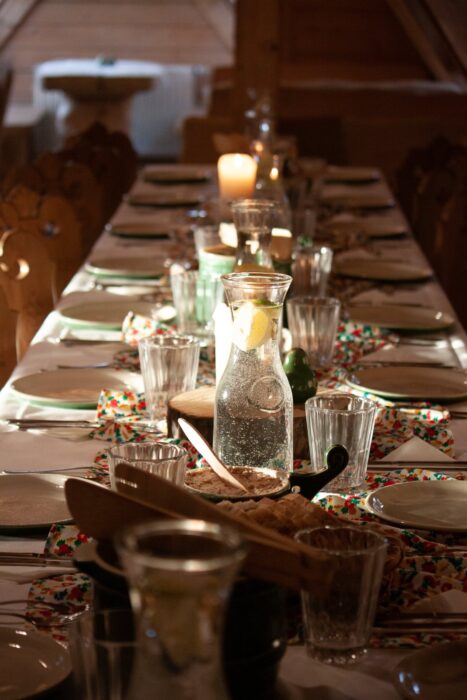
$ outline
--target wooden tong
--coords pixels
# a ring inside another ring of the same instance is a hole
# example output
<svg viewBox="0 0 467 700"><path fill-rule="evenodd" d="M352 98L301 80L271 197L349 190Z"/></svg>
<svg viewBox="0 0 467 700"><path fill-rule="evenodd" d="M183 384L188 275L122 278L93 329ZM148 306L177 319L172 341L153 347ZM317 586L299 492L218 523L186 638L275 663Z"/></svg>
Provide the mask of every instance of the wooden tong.
<svg viewBox="0 0 467 700"><path fill-rule="evenodd" d="M156 518L174 519L187 518L202 519L236 528L241 532L248 545L248 551L243 570L249 575L298 590L305 588L326 586L331 572L328 558L323 554L317 554L308 547L242 518L227 512L161 478L127 464L118 464L115 470L116 481L118 493L91 482L77 479L70 479L66 482L65 489L69 508L79 527L87 534L98 539L111 539L121 527Z"/></svg>

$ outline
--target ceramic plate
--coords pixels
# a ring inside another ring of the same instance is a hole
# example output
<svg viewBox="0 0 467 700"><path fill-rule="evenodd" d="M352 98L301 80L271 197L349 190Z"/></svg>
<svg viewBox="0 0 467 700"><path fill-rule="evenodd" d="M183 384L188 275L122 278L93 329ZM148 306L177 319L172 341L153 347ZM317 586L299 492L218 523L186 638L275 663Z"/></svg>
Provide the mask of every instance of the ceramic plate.
<svg viewBox="0 0 467 700"><path fill-rule="evenodd" d="M109 224L106 228L110 234L120 237L129 238L160 239L169 239L171 234L171 227L166 223L159 224L155 222L133 221L127 221L129 222L121 223Z"/></svg>
<svg viewBox="0 0 467 700"><path fill-rule="evenodd" d="M467 640L440 644L412 652L398 664L394 671L394 684L400 693L409 700L460 700L467 697Z"/></svg>
<svg viewBox="0 0 467 700"><path fill-rule="evenodd" d="M171 189L163 192L137 192L128 195L128 201L130 205L137 206L148 206L165 208L190 207L196 206L203 200L200 196L193 194L175 192Z"/></svg>
<svg viewBox="0 0 467 700"><path fill-rule="evenodd" d="M64 486L68 477L63 475L41 474L9 474L0 476L0 529L46 528L55 523L70 522L72 519L65 500ZM4 697L0 691L0 697Z"/></svg>
<svg viewBox="0 0 467 700"><path fill-rule="evenodd" d="M324 224L325 228L337 235L362 234L371 238L382 238L408 235L408 230L405 222L383 217L368 217L364 219L330 220Z"/></svg>
<svg viewBox="0 0 467 700"><path fill-rule="evenodd" d="M388 261L377 259L355 258L351 259L336 261L335 268L336 273L344 276L362 279L393 282L414 281L426 280L432 277L432 272L427 268L413 265L399 261Z"/></svg>
<svg viewBox="0 0 467 700"><path fill-rule="evenodd" d="M454 324L454 319L448 314L435 309L401 304L358 304L349 306L348 312L351 320L365 324L374 324L388 329L432 331L448 328Z"/></svg>
<svg viewBox="0 0 467 700"><path fill-rule="evenodd" d="M346 382L351 386L386 398L400 400L417 400L454 401L467 398L467 372L459 369L415 367L406 365L363 368L354 372Z"/></svg>
<svg viewBox="0 0 467 700"><path fill-rule="evenodd" d="M454 479L442 481L411 481L381 488L373 492L367 497L365 505L368 510L383 520L401 525L420 529L450 532L467 532L467 510L465 506L467 501L467 483Z"/></svg>
<svg viewBox="0 0 467 700"><path fill-rule="evenodd" d="M331 165L326 168L324 175L324 181L329 182L358 183L364 183L376 181L380 179L380 174L378 170L370 167L348 166L333 166Z"/></svg>
<svg viewBox="0 0 467 700"><path fill-rule="evenodd" d="M380 209L391 208L395 206L395 200L388 194L351 192L339 194L329 193L324 192L321 196L321 200L325 203L331 204L350 209Z"/></svg>
<svg viewBox="0 0 467 700"><path fill-rule="evenodd" d="M73 369L53 370L35 373L13 381L11 388L20 398L27 401L33 405L49 405L57 407L85 409L96 408L101 390L105 388L110 389L123 389L140 390L139 383L139 375L126 371L109 369Z"/></svg>
<svg viewBox="0 0 467 700"><path fill-rule="evenodd" d="M160 321L167 322L175 317L175 309L170 306L158 308L154 303L123 299L118 301L82 303L58 310L63 322L70 327L83 328L93 328L107 330L120 330L124 319L130 311Z"/></svg>
<svg viewBox="0 0 467 700"><path fill-rule="evenodd" d="M50 636L39 632L22 630L4 626L0 628L0 647L2 651L0 658L0 697L4 700L18 700L35 696L47 692L65 680L71 672L71 664L67 650Z"/></svg>
<svg viewBox="0 0 467 700"><path fill-rule="evenodd" d="M110 258L101 258L88 261L85 266L86 271L94 275L100 276L126 278L160 278L164 273L164 269L160 262L154 259L151 254L146 257Z"/></svg>
<svg viewBox="0 0 467 700"><path fill-rule="evenodd" d="M144 169L143 176L145 181L168 185L175 184L179 184L202 183L210 180L210 174L201 168L192 168L186 167L173 169L169 168L155 167L148 166Z"/></svg>

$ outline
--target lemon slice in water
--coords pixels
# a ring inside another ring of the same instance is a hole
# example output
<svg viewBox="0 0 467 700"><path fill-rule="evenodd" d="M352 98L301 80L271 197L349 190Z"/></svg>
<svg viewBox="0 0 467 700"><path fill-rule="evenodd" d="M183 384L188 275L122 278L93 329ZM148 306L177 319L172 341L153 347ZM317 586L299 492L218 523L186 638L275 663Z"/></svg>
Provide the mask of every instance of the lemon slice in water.
<svg viewBox="0 0 467 700"><path fill-rule="evenodd" d="M248 351L252 350L262 345L270 339L273 323L273 318L277 318L278 307L275 305L265 305L263 306L251 301L243 302L234 313L233 341L240 350Z"/></svg>

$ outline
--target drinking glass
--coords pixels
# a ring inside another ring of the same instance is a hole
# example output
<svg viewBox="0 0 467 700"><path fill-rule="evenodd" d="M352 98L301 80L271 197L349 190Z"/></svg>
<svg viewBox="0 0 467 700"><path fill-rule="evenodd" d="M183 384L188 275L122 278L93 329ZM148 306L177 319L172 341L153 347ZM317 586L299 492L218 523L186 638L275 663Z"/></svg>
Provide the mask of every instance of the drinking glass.
<svg viewBox="0 0 467 700"><path fill-rule="evenodd" d="M107 452L108 456L111 487L115 489L115 468L117 464L124 462L168 480L179 486L183 486L185 478L186 466L188 459L188 453L178 445L159 442L137 443L132 441L113 445Z"/></svg>
<svg viewBox="0 0 467 700"><path fill-rule="evenodd" d="M140 361L145 393L146 404L150 422L157 428L164 430L166 426L167 403L175 394L195 389L199 360L200 345L199 340L191 336L177 335L149 336L140 340L138 346Z"/></svg>
<svg viewBox="0 0 467 700"><path fill-rule="evenodd" d="M239 534L227 527L198 520L163 521L140 524L127 530L118 538L117 547L130 583L131 599L138 617L138 640L141 644L129 695L130 700L143 700L157 698L175 700L227 700L221 665L221 646L225 605L234 579L246 554Z"/></svg>
<svg viewBox="0 0 467 700"><path fill-rule="evenodd" d="M310 454L311 470L320 471L326 468L326 456L329 449L334 445L339 444L345 447L349 456L348 465L341 474L330 482L326 487L326 491L339 492L346 492L359 489L365 479L370 448L377 408L377 404L369 399L362 398L343 393L318 395L307 400L305 406Z"/></svg>
<svg viewBox="0 0 467 700"><path fill-rule="evenodd" d="M365 653L375 614L386 554L387 541L378 534L365 527L359 528L346 526L329 527L301 530L295 535L295 539L313 549L321 561L322 570L327 572L328 578L326 584L320 583L319 588L312 587L301 592L306 647L309 655L325 663L337 665L347 665L357 662Z"/></svg>
<svg viewBox="0 0 467 700"><path fill-rule="evenodd" d="M170 278L174 304L176 309L177 325L180 332L193 334L205 338L213 335L213 313L218 303L222 301L223 295L223 287L220 281L220 275L209 274L203 275L196 271L191 270L171 273Z"/></svg>
<svg viewBox="0 0 467 700"><path fill-rule="evenodd" d="M203 249L223 244L220 237L219 225L204 225L203 226L199 226L194 229L194 239L197 259L200 260L200 254Z"/></svg>
<svg viewBox="0 0 467 700"><path fill-rule="evenodd" d="M333 356L340 311L340 302L336 299L329 297L321 297L304 296L291 298L287 302L287 309L289 329L291 333L293 346L302 348L306 351L310 363L313 368L327 367L331 364Z"/></svg>
<svg viewBox="0 0 467 700"><path fill-rule="evenodd" d="M325 296L330 272L331 272L333 253L331 248L320 244L303 246L296 254L292 269L294 278L294 293L316 296Z"/></svg>
<svg viewBox="0 0 467 700"><path fill-rule="evenodd" d="M134 617L129 609L111 609L95 613L90 611L80 616L69 626L69 647L73 670L73 680L76 698L83 700L122 700L126 698L137 645L135 640Z"/></svg>

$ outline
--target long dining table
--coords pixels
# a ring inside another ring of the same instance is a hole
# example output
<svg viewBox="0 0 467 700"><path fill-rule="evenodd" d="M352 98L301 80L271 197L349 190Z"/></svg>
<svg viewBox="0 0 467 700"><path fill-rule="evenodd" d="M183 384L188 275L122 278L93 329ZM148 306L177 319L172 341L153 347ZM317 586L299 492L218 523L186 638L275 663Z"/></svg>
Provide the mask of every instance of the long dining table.
<svg viewBox="0 0 467 700"><path fill-rule="evenodd" d="M13 472L49 470L72 476L73 472L66 469L91 466L103 443L77 432L62 430L20 430L7 419L27 418L95 420L95 409L78 409L33 405L11 389L12 382L37 372L47 373L61 365L81 367L75 371L86 374L88 365L112 363L115 353L123 348L120 331L71 327L64 322L59 309L87 302L113 302L130 298L117 292L131 292L130 282L123 291L124 281L92 274L84 264L67 286L55 310L48 315L27 352L0 393L0 473ZM277 694L284 698L351 698L357 700L395 700L400 697L392 682L392 672L398 662L413 651L407 648L371 649L362 663L352 669L331 668L310 660L302 645L290 645L282 662ZM186 254L188 242L181 236L189 221L183 208L131 207L131 198L124 201L114 217L115 221L124 221L126 217L167 226L180 233L169 240L159 240L116 236L109 226L103 231L90 255L91 260L140 258L171 259L175 261ZM450 330L430 340L430 335L420 336L420 342L393 342L364 357L363 362L403 362L442 363L462 369L467 367L467 335L457 321ZM358 290L352 302L412 304L431 307L455 317L455 311L434 277L419 284L375 285ZM397 258L418 265L428 264L396 202L390 215L397 214L409 232L404 238L381 238L362 241L360 246L338 253L338 259L345 260L353 257L389 260ZM13 605L20 613L25 610L28 593L35 570L3 566L0 562L0 608L7 601L20 601ZM18 510L18 530L0 532L0 552L43 552L45 536L43 531L21 533L21 511ZM459 402L456 406L459 416L448 423L454 439L455 460L467 460L467 421L460 416L466 405ZM190 185L197 195L212 196L216 185L212 182L205 185ZM66 344L66 337L109 341L105 343L83 345ZM146 192L152 187L140 179L134 186L136 193ZM390 189L382 176L377 185L390 196ZM135 388L142 389L140 375L134 374ZM113 289L106 288L112 281ZM460 466L458 472L467 471Z"/></svg>

